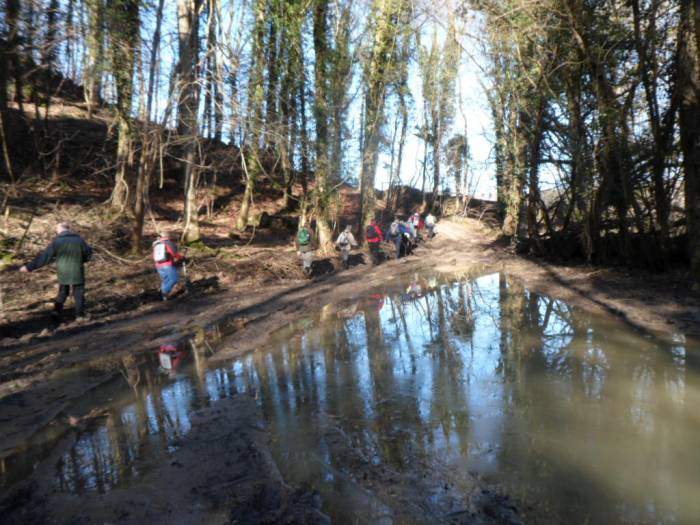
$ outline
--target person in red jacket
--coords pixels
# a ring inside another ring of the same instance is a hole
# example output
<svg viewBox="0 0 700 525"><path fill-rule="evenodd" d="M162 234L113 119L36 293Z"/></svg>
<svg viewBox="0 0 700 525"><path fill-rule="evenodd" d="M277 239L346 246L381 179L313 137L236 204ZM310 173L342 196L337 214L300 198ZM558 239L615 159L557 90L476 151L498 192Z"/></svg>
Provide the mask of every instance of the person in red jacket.
<svg viewBox="0 0 700 525"><path fill-rule="evenodd" d="M172 232L163 232L157 240L153 244L153 257L157 271L161 279L161 299L166 300L170 299L174 288L179 280L179 274L177 268L177 264L184 260L184 255L180 253L174 241Z"/></svg>
<svg viewBox="0 0 700 525"><path fill-rule="evenodd" d="M378 264L380 258L379 251L380 243L384 241L382 230L377 224L375 219L372 219L369 226L367 226L365 233L365 237L368 243L371 258L374 265Z"/></svg>

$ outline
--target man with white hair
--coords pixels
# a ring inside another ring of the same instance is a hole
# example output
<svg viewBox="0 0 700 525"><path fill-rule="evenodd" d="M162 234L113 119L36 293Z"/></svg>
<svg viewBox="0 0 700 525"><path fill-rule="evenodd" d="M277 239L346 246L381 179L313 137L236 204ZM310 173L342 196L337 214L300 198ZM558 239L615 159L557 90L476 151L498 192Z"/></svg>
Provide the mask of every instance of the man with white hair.
<svg viewBox="0 0 700 525"><path fill-rule="evenodd" d="M20 267L20 272L32 272L56 260L59 288L54 307L54 315L60 316L65 302L72 288L76 309L76 320L81 321L87 319L85 312L85 273L84 264L92 257L92 249L79 235L71 231L70 223L62 222L56 226L56 236L45 250L32 261Z"/></svg>

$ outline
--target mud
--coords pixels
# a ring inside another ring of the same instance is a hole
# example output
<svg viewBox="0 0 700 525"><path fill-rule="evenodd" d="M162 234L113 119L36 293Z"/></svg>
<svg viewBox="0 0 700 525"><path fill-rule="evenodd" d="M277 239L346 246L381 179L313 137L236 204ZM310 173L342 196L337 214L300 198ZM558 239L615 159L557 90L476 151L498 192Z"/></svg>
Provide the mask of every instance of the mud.
<svg viewBox="0 0 700 525"><path fill-rule="evenodd" d="M172 453L138 461L131 467L145 473L126 488L115 488L105 493L90 490L77 495L55 490L53 473L54 467L75 437L71 431L55 449L40 471L14 489L4 499L0 508L5 524L40 523L82 523L165 524L174 523L249 524L266 523L323 524L331 522L320 510L321 499L312 491L294 490L285 483L269 453L266 430L254 401L246 396L238 396L232 399L222 400L195 412L192 418L192 428Z"/></svg>
<svg viewBox="0 0 700 525"><path fill-rule="evenodd" d="M559 267L517 257L506 247L500 244L495 233L483 224L471 220L464 223L442 221L438 228L438 236L410 258L387 262L373 269L361 263L347 271L320 277L313 281L280 279L278 285L230 285L216 294L194 294L179 301L125 314L120 318L74 328L55 337L46 337L23 344L15 340L4 347L0 357L0 423L0 459L8 457L50 423L56 426L55 432L70 441L72 432L68 423L77 402L96 388L123 374L130 360L151 352L161 344L197 336L213 343L223 340L225 350L212 355L211 362L224 361L265 344L270 333L302 318L321 306L355 299L367 291L386 285L425 267L450 275L490 268L521 277L530 290L561 298L574 305L592 311L613 313L638 330L663 337L683 332L689 339L700 335L700 300L684 275L651 276L585 267ZM457 521L496 520L508 503L498 504L499 497L487 489L482 511L469 510L449 518ZM9 498L15 510L21 508L21 491ZM42 471L36 471L27 483L42 484ZM302 492L300 499L309 503L317 499ZM162 508L175 508L169 494ZM107 518L120 521L132 519L126 515ZM254 473L261 465L249 465ZM295 489L287 488L285 494L294 494ZM134 501L129 507L139 507Z"/></svg>

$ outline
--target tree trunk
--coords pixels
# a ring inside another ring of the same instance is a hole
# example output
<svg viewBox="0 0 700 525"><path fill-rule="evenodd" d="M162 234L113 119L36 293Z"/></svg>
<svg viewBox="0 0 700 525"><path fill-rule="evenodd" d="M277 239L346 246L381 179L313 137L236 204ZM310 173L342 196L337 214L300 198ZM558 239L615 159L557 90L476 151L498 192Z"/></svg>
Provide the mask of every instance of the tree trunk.
<svg viewBox="0 0 700 525"><path fill-rule="evenodd" d="M566 83L567 100L569 119L569 134L571 138L570 153L572 161L570 185L571 191L571 198L570 209L562 229L567 229L571 217L582 224L583 232L581 239L581 245L583 253L588 263L592 261L594 247L597 243L598 239L597 218L590 213L590 209L593 193L591 187L591 171L587 145L586 130L582 109L582 92L580 66L578 66Z"/></svg>
<svg viewBox="0 0 700 525"><path fill-rule="evenodd" d="M328 4L327 0L315 0L313 19L313 36L315 56L315 88L314 111L316 130L315 202L316 210L315 215L319 237L319 250L326 255L333 253L334 247L331 230L328 219L328 203L330 199L330 192L328 186L329 166L328 121L328 59L327 14Z"/></svg>
<svg viewBox="0 0 700 525"><path fill-rule="evenodd" d="M85 97L89 119L93 111L100 105L101 81L103 71L104 51L104 0L86 0L88 11L88 31L86 44L87 48L87 62L85 70Z"/></svg>
<svg viewBox="0 0 700 525"><path fill-rule="evenodd" d="M535 117L530 135L529 156L527 169L529 170L528 189L527 223L528 229L528 240L538 243L539 238L539 233L537 225L537 214L541 201L539 189L539 170L543 132L545 105L545 97L539 96Z"/></svg>
<svg viewBox="0 0 700 525"><path fill-rule="evenodd" d="M522 131L522 126L518 123L517 112L511 107L508 117L509 123L507 127L510 133L510 142L505 144L505 169L503 175L505 210L502 232L505 236L515 240L520 230L520 214L522 202L524 181L523 179L524 167L527 161L527 138Z"/></svg>
<svg viewBox="0 0 700 525"><path fill-rule="evenodd" d="M205 86L204 115L203 114L202 132L210 139L214 137L215 131L215 126L213 122L213 118L216 112L215 105L216 105L217 77L217 13L216 0L208 0L207 13L208 11L207 30Z"/></svg>
<svg viewBox="0 0 700 525"><path fill-rule="evenodd" d="M375 214L375 181L382 127L384 123L384 110L387 86L386 70L390 65L400 23L400 16L406 7L402 0L376 0L374 17L376 23L370 55L364 73L366 81L364 101L365 111L364 115L363 144L360 179L361 187L362 233Z"/></svg>
<svg viewBox="0 0 700 525"><path fill-rule="evenodd" d="M57 49L57 36L58 28L57 21L59 8L59 4L58 0L50 0L48 8L46 12L47 20L45 42L42 51L42 64L46 78L50 80L53 73L54 63L56 59ZM44 87L50 91L50 82Z"/></svg>
<svg viewBox="0 0 700 525"><path fill-rule="evenodd" d="M20 4L20 0L6 0L5 8L6 24L6 53L5 53L8 78L12 77L14 81L14 100L20 104L20 109L22 109L23 93L23 70L19 54L19 24ZM8 85L4 83L3 88Z"/></svg>
<svg viewBox="0 0 700 525"><path fill-rule="evenodd" d="M678 82L681 99L679 117L681 146L683 155L688 252L692 271L696 279L700 281L700 46L699 7L689 0L681 0L680 21L678 30L679 48Z"/></svg>
<svg viewBox="0 0 700 525"><path fill-rule="evenodd" d="M147 104L146 111L148 119L152 119L152 107L155 85L155 79L157 67L157 58L159 53L161 36L161 32L163 13L164 0L159 0L156 13L156 25L151 47L151 51L149 63L149 72L147 92Z"/></svg>
<svg viewBox="0 0 700 525"><path fill-rule="evenodd" d="M112 46L112 69L115 80L117 95L118 141L117 152L117 168L115 184L110 201L113 207L122 213L131 205L130 188L134 165L133 136L133 123L131 115L135 58L138 49L139 27L139 0L122 0L110 4L109 22Z"/></svg>
<svg viewBox="0 0 700 525"><path fill-rule="evenodd" d="M250 204L255 192L256 183L261 172L260 145L261 137L264 137L263 120L264 89L265 51L265 36L266 2L262 0L256 0L254 5L255 21L253 29L252 57L253 65L249 78L248 93L248 104L245 145L243 149L243 159L246 182L245 190L236 222L236 229L242 231L247 227Z"/></svg>
<svg viewBox="0 0 700 525"><path fill-rule="evenodd" d="M178 37L180 93L178 104L178 131L183 144L184 217L184 228L182 234L182 240L187 243L198 241L200 236L196 195L199 175L197 165L198 133L197 116L199 93L197 78L197 66L199 58L199 44L198 31L201 0L178 0Z"/></svg>

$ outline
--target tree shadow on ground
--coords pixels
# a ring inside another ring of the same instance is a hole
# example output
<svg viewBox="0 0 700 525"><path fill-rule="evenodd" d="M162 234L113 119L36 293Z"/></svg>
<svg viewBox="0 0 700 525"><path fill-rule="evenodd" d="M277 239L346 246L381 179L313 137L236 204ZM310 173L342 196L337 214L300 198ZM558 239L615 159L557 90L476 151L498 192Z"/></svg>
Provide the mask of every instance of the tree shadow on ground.
<svg viewBox="0 0 700 525"><path fill-rule="evenodd" d="M124 312L131 312L147 304L162 302L158 286L142 289L138 294L126 295L107 295L96 300L90 298L89 291L86 300L86 308L92 319L91 323L83 324L72 324L75 318L75 309L71 298L66 302L66 307L59 318L53 317L50 305L46 310L39 311L19 321L0 325L0 340L5 338L16 339L14 343L0 347L0 351L7 351L24 344L20 339L29 334L37 334L47 329L51 332L50 336L62 338L72 335L87 328L92 329L108 320L100 321L105 317ZM188 282L188 294L200 294L218 292L219 287L218 277L214 276ZM47 303L43 301L35 303L35 307L42 307ZM183 295L184 289L175 295L175 299ZM59 334L52 335L59 327L63 328Z"/></svg>

